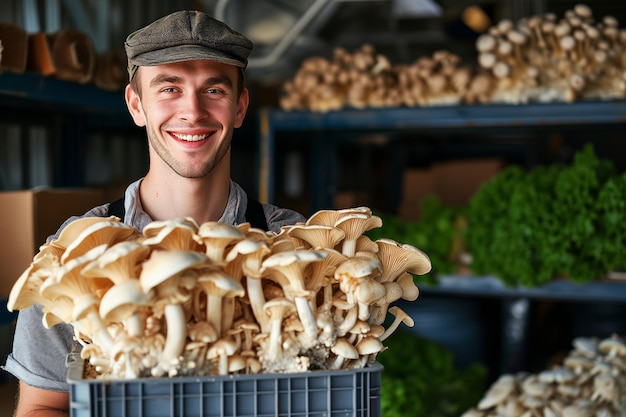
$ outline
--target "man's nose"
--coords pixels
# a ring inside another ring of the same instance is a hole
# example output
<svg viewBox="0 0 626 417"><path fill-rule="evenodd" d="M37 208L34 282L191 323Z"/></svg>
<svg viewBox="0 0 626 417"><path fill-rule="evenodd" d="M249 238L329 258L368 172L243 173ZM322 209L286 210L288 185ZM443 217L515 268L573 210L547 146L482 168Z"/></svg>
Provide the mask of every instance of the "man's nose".
<svg viewBox="0 0 626 417"><path fill-rule="evenodd" d="M195 93L186 95L182 103L181 114L182 119L191 121L198 120L205 118L207 114L207 110L206 101L202 95L197 93Z"/></svg>

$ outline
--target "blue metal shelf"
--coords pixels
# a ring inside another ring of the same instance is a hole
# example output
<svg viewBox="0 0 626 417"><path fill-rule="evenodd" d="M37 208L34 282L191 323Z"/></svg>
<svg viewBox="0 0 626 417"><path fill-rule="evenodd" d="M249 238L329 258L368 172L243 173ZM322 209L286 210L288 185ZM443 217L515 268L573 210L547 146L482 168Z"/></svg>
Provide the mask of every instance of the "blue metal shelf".
<svg viewBox="0 0 626 417"><path fill-rule="evenodd" d="M466 105L441 107L388 108L359 110L351 109L321 113L301 111L288 112L272 108L261 108L259 118L259 173L258 194L261 201L274 202L274 177L275 143L277 134L304 132L316 134L320 136L316 141L324 142L324 135L335 132L347 135L382 132L391 134L412 131L455 131L461 133L474 132L480 129L498 129L502 132L514 133L519 130L548 129L594 129L626 124L626 101L583 101L572 103L528 104L524 105ZM314 166L324 166L321 158L332 152L322 142L320 148L325 149L321 156L314 152L312 156ZM292 140L301 140L303 135L294 135Z"/></svg>
<svg viewBox="0 0 626 417"><path fill-rule="evenodd" d="M127 111L122 91L109 91L101 89L89 84L80 84L58 79L51 76L47 77L32 73L19 74L8 72L0 73L0 99L3 104L20 107L27 107L31 109L53 109L57 112L84 113L96 113L102 116L126 115Z"/></svg>
<svg viewBox="0 0 626 417"><path fill-rule="evenodd" d="M439 277L437 286L430 286L418 285L422 293L429 294L508 298L525 298L533 300L553 300L579 302L593 302L597 301L610 302L626 302L626 283L618 280L610 281L595 281L582 284L578 284L564 280L557 280L535 287L506 287L497 277L488 276L444 275Z"/></svg>

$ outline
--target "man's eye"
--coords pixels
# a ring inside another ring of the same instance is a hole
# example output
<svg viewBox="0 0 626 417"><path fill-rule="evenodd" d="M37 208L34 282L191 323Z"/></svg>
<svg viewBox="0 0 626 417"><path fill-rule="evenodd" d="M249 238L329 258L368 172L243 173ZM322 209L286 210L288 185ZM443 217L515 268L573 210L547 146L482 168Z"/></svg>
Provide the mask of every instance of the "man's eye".
<svg viewBox="0 0 626 417"><path fill-rule="evenodd" d="M167 87L162 90L163 92L172 93L177 91L176 88L172 87Z"/></svg>
<svg viewBox="0 0 626 417"><path fill-rule="evenodd" d="M223 91L221 89L215 88L211 88L206 90L207 93L212 95L219 94L223 94Z"/></svg>

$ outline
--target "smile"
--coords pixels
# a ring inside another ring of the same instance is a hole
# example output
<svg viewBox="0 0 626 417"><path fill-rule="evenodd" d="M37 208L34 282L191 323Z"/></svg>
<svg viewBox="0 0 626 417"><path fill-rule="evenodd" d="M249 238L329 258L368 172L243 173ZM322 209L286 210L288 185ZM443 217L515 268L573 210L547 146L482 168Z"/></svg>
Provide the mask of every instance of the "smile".
<svg viewBox="0 0 626 417"><path fill-rule="evenodd" d="M185 134L173 133L173 134L177 139L189 142L195 142L200 141L205 139L209 136L208 134L200 135L189 135Z"/></svg>

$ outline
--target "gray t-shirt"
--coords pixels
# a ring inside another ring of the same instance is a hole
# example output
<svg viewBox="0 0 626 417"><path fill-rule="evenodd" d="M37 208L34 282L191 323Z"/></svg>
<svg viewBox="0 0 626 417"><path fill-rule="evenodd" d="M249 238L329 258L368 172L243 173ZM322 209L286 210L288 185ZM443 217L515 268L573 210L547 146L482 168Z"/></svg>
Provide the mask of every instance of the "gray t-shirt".
<svg viewBox="0 0 626 417"><path fill-rule="evenodd" d="M66 358L72 347L74 331L71 325L60 324L48 329L43 326L42 321L43 314L41 306L37 305L19 312L13 346L13 352L8 356L6 364L3 368L28 385L53 391L68 391ZM124 222L141 230L152 220L142 208L137 195L141 179L129 185L125 193L125 215ZM224 213L218 221L230 224L244 223L247 204L247 195L239 185L231 180L229 199ZM292 210L280 208L269 204L262 204L269 229L278 233L282 227L305 221L304 216ZM55 235L49 237L47 241L55 239L63 228L70 222L80 217L93 216L105 216L108 211L108 203L92 209L82 216L73 216L63 223Z"/></svg>

